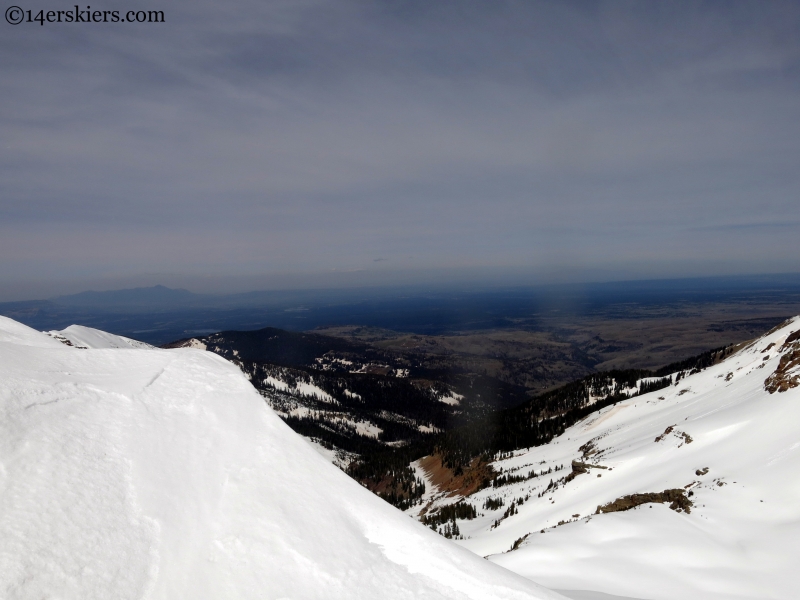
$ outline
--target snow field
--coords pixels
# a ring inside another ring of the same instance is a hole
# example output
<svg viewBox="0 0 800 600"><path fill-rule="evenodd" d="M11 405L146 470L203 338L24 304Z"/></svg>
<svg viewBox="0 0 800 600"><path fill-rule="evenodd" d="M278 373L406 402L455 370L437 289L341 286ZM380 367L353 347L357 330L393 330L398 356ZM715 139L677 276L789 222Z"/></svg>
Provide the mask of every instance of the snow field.
<svg viewBox="0 0 800 600"><path fill-rule="evenodd" d="M294 386L290 386L288 383L276 378L272 376L269 376L264 379L264 384L271 386L277 390L315 399L323 402L327 402L333 404L339 404L331 395L312 383L302 382L297 382Z"/></svg>
<svg viewBox="0 0 800 600"><path fill-rule="evenodd" d="M452 391L451 390L449 394L438 397L438 401L442 402L449 405L455 406L459 405L462 399L463 399L463 395L458 394Z"/></svg>

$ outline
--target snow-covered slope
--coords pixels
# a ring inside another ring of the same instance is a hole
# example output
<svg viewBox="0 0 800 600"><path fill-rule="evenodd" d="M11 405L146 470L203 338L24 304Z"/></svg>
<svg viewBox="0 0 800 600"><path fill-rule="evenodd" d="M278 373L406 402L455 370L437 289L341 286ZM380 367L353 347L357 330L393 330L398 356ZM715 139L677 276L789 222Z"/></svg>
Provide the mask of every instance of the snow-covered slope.
<svg viewBox="0 0 800 600"><path fill-rule="evenodd" d="M498 564L555 589L583 589L652 600L694 599L800 599L800 583L795 570L800 551L800 386L800 318L795 318L715 366L683 378L671 387L627 400L589 416L546 446L519 451L494 463L494 467L510 475L546 474L506 486L482 490L468 499L483 517L457 522L464 539L457 542ZM603 512L646 501L636 508L617 512ZM488 499L504 501L499 508L486 507ZM633 496L653 492L662 496Z"/></svg>
<svg viewBox="0 0 800 600"><path fill-rule="evenodd" d="M45 335L40 334L28 327L9 318L0 316L0 343L19 346L30 346L46 348L59 348L63 346L60 342Z"/></svg>
<svg viewBox="0 0 800 600"><path fill-rule="evenodd" d="M68 345L88 349L127 349L134 348L138 349L153 348L149 344L121 336L108 333L103 331L88 327L76 325L72 325L63 330L46 332L48 335Z"/></svg>
<svg viewBox="0 0 800 600"><path fill-rule="evenodd" d="M369 493L323 459L276 416L235 366L212 353L189 349L83 349L71 347L0 316L0 597L7 599L285 599L430 598L519 599L560 597L441 538Z"/></svg>

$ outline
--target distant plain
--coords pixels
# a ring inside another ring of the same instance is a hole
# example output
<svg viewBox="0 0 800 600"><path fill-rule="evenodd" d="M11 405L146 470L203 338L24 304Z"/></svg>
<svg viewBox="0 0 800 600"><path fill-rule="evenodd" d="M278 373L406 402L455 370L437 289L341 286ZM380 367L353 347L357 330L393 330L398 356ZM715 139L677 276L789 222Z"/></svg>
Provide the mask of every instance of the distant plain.
<svg viewBox="0 0 800 600"><path fill-rule="evenodd" d="M51 299L0 304L0 313L42 330L61 329L75 322L157 345L223 330L250 330L271 327L357 339L386 352L415 357L431 368L481 373L538 392L600 370L657 367L714 348L756 337L789 316L800 314L800 274L764 276L621 282L509 288L388 288L281 291L215 296L161 287L79 294Z"/></svg>

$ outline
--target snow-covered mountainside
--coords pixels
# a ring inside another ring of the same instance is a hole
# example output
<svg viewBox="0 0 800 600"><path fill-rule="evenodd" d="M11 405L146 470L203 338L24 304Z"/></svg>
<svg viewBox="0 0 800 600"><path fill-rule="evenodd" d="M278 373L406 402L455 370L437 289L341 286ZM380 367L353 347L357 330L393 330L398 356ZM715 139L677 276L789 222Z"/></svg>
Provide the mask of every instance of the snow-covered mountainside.
<svg viewBox="0 0 800 600"><path fill-rule="evenodd" d="M0 316L0 597L8 599L268 599L447 598L502 599L561 598L554 594L439 537L371 494L323 459L273 413L236 366L210 352L189 349L167 350L129 347L85 331L66 336L72 346Z"/></svg>
<svg viewBox="0 0 800 600"><path fill-rule="evenodd" d="M499 564L554 589L582 589L653 600L800 599L800 582L794 573L800 550L800 317L795 317L707 370L683 375L673 386L619 402L590 415L546 445L496 456L492 466L502 474L492 485L464 499L437 493L429 482L427 495L430 501L422 518L441 531L444 524L461 545ZM459 509L436 510L462 499ZM419 515L420 505L408 511Z"/></svg>
<svg viewBox="0 0 800 600"><path fill-rule="evenodd" d="M72 325L63 330L46 332L46 334L69 346L72 346L84 349L103 349L154 348L151 345L122 336L112 334L88 327L76 325Z"/></svg>

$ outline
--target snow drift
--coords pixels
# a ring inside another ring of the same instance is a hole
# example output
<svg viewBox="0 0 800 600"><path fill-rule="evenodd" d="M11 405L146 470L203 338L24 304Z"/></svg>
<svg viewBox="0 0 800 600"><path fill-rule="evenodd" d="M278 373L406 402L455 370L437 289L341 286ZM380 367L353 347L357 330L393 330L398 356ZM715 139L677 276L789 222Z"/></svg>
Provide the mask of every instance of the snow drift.
<svg viewBox="0 0 800 600"><path fill-rule="evenodd" d="M72 325L61 331L50 331L46 333L55 339L76 347L87 349L126 349L130 348L147 349L154 348L151 345L125 337L112 334L102 331L84 326Z"/></svg>
<svg viewBox="0 0 800 600"><path fill-rule="evenodd" d="M189 349L169 350L134 348L122 338L80 328L61 333L73 346L0 316L0 597L11 599L224 599L450 598L501 599L561 598L554 594L443 539L363 489L323 459L275 415L236 367L212 353Z"/></svg>

